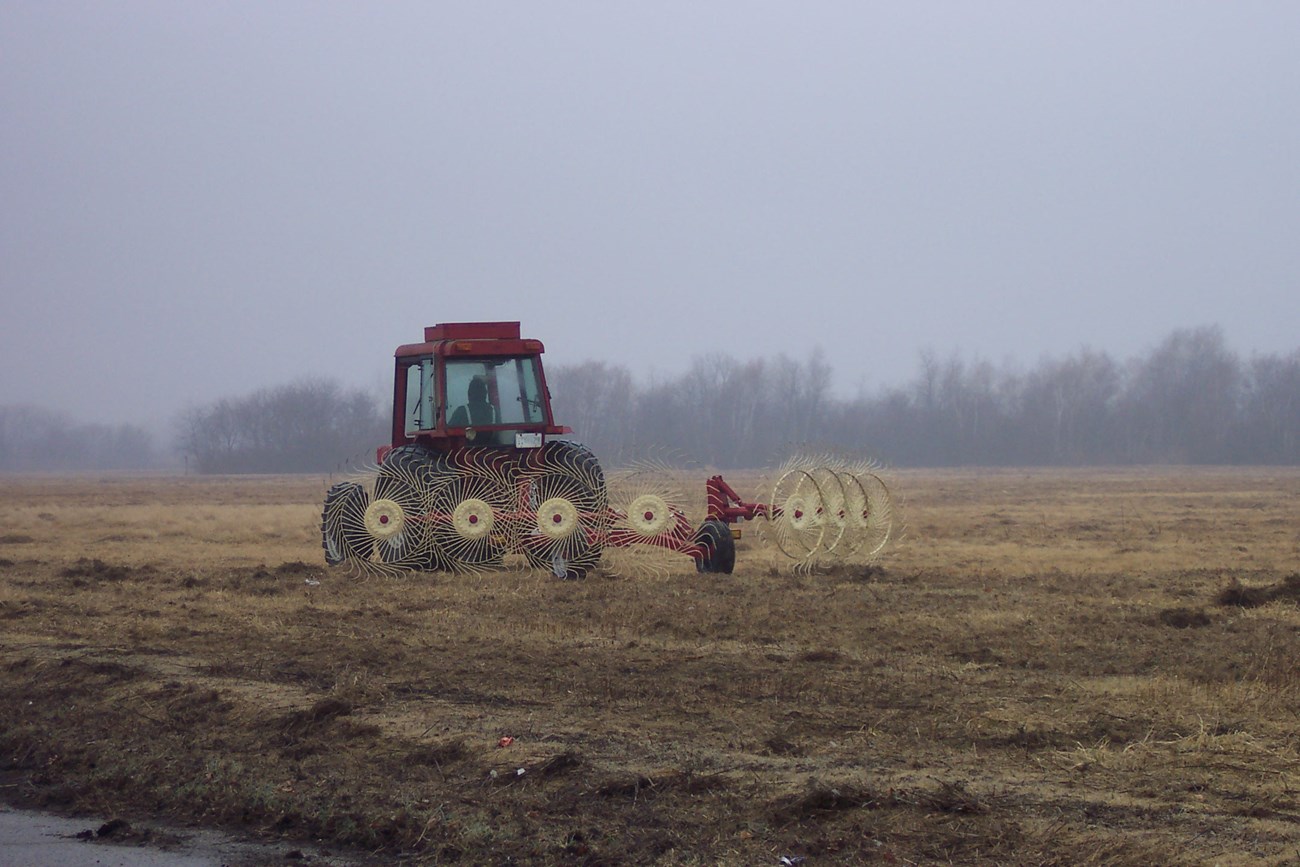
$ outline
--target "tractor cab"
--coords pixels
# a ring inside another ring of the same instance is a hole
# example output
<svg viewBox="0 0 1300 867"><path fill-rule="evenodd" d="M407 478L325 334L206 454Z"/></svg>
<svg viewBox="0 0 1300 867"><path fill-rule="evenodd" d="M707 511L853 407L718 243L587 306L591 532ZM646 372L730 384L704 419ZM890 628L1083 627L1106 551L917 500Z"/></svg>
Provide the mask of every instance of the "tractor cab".
<svg viewBox="0 0 1300 867"><path fill-rule="evenodd" d="M442 323L425 329L424 342L399 347L395 354L392 448L415 443L443 452L464 446L493 446L513 448L540 448L548 435L569 433L571 428L554 424L541 358L544 348L539 340L521 339L519 322Z"/></svg>

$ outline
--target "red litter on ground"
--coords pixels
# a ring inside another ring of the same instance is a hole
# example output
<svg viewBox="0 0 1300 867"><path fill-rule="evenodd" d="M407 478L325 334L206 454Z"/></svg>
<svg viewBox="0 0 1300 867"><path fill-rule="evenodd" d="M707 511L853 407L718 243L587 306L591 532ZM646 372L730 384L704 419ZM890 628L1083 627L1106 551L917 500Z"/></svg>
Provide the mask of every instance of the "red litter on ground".
<svg viewBox="0 0 1300 867"><path fill-rule="evenodd" d="M497 747L502 748L508 747L513 744L515 739L511 736L504 736L498 740Z"/></svg>

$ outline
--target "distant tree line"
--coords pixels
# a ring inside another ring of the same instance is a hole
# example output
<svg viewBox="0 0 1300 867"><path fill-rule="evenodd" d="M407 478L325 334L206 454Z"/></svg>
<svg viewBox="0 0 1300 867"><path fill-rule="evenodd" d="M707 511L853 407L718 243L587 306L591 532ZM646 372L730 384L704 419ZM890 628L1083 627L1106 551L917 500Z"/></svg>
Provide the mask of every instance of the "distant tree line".
<svg viewBox="0 0 1300 867"><path fill-rule="evenodd" d="M867 454L895 465L926 466L975 465L1223 464L1300 464L1300 349L1286 355L1258 355L1246 361L1227 348L1219 327L1172 331L1153 351L1126 361L1086 348L1064 357L1044 360L1026 372L924 352L912 382L853 399L838 399L830 393L831 371L818 352L802 361L782 356L741 361L726 355L699 356L681 377L639 385L626 367L595 361L547 370L557 416L608 462L621 463L655 446L722 468L763 466L801 447Z"/></svg>
<svg viewBox="0 0 1300 867"><path fill-rule="evenodd" d="M144 469L155 466L159 458L152 436L142 428L132 425L114 425L75 422L68 414L29 405L0 406L0 472L61 471Z"/></svg>
<svg viewBox="0 0 1300 867"><path fill-rule="evenodd" d="M308 380L286 385L262 389L244 397L227 398L183 412L178 421L177 445L189 469L202 473L276 473L325 472L338 469L344 462L359 463L373 459L375 447L389 440L390 409L365 390L348 390L330 380Z"/></svg>
<svg viewBox="0 0 1300 867"><path fill-rule="evenodd" d="M1125 361L1086 348L1024 370L924 352L910 383L847 399L831 394L832 371L819 351L800 361L783 355L741 361L724 353L700 356L679 376L641 381L625 366L598 361L547 368L556 416L610 466L647 456L681 456L722 468L765 466L799 449L825 449L875 457L897 466L1166 464L1300 464L1300 350L1242 358L1227 348L1220 328L1174 330L1152 351ZM375 446L389 441L390 400L324 380L307 380L191 408L179 415L175 445L189 470L204 473L326 472L372 459ZM29 406L0 406L0 471L142 469L168 462L145 430L129 425L78 424L62 413Z"/></svg>

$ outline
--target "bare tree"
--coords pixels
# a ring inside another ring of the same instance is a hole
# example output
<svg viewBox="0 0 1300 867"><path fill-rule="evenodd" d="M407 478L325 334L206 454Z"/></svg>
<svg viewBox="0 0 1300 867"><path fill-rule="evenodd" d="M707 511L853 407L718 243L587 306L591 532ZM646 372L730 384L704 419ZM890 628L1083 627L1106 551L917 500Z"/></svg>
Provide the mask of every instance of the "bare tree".
<svg viewBox="0 0 1300 867"><path fill-rule="evenodd" d="M1131 461L1179 463L1224 461L1229 458L1228 436L1236 420L1242 371L1237 356L1228 350L1219 326L1173 331L1156 349L1133 364L1131 378L1121 405L1122 423Z"/></svg>
<svg viewBox="0 0 1300 867"><path fill-rule="evenodd" d="M1289 464L1300 463L1300 349L1286 356L1266 355L1253 359L1246 374L1242 404L1242 419L1236 434L1237 440L1234 458L1242 462Z"/></svg>
<svg viewBox="0 0 1300 867"><path fill-rule="evenodd" d="M199 472L207 473L280 473L328 471L350 461L359 462L388 438L388 417L372 396L361 390L345 391L335 381L305 380L295 384L260 390L246 397L221 399L210 405L187 410L178 419L178 446Z"/></svg>
<svg viewBox="0 0 1300 867"><path fill-rule="evenodd" d="M574 428L575 436L608 461L621 462L626 448L634 436L634 406L636 395L631 374L626 367L595 361L587 361L579 364L547 368L547 379L552 397L552 405L557 421Z"/></svg>
<svg viewBox="0 0 1300 867"><path fill-rule="evenodd" d="M1122 373L1118 364L1105 353L1083 350L1062 360L1046 360L1026 376L1021 392L1017 439L1025 457L1035 463L1077 465L1104 459L1114 453L1113 433L1116 409L1122 383Z"/></svg>
<svg viewBox="0 0 1300 867"><path fill-rule="evenodd" d="M0 406L0 471L68 471L146 469L158 465L158 456L151 436L139 426L74 423L66 414L31 405Z"/></svg>

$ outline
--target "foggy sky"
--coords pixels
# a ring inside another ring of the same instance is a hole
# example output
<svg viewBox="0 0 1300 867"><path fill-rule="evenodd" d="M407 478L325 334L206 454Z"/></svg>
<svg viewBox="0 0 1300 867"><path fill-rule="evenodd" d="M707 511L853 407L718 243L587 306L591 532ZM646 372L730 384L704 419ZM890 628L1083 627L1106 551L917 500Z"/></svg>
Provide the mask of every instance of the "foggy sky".
<svg viewBox="0 0 1300 867"><path fill-rule="evenodd" d="M68 412L79 421L164 423L182 408L317 374L380 391L391 375L391 351L437 321L519 318L555 364L594 358L620 362L644 376L677 374L699 353L808 355L820 345L841 393L898 384L914 374L921 349L1029 364L1085 346L1132 357L1177 328L1219 323L1237 351L1288 352L1300 345L1300 3L562 3L0 2L0 404L34 403Z"/></svg>

